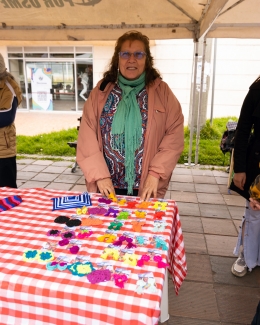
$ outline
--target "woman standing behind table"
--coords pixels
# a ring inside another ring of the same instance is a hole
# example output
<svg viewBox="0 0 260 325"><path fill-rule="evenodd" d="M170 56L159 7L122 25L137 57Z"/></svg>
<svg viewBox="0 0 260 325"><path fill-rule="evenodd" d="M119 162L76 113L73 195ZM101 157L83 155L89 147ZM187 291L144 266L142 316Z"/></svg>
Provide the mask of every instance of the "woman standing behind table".
<svg viewBox="0 0 260 325"><path fill-rule="evenodd" d="M84 107L77 143L77 161L85 176L88 192L98 192L107 196L111 193L115 194L140 196L142 200L147 200L151 197L163 198L167 190L172 172L176 165L184 146L183 116L180 104L166 83L162 81L159 73L153 66L153 59L150 52L149 41L148 37L137 31L129 31L121 36L117 41L109 70L104 73L104 77L92 91Z"/></svg>
<svg viewBox="0 0 260 325"><path fill-rule="evenodd" d="M16 131L14 123L17 107L21 103L22 99L22 94L20 89L14 78L10 73L6 71L5 63L2 55L0 53L0 187L8 186L7 187L17 188L16 179L17 172L16 163Z"/></svg>

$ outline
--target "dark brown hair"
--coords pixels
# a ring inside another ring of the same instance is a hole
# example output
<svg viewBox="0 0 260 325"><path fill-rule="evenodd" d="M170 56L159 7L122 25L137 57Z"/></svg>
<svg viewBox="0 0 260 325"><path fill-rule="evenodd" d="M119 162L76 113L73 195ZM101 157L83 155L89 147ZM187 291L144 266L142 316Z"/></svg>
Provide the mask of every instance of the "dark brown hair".
<svg viewBox="0 0 260 325"><path fill-rule="evenodd" d="M105 72L103 76L105 81L116 82L117 78L119 62L119 53L121 49L122 45L125 41L133 41L137 40L143 42L146 55L145 69L146 75L145 84L148 85L152 83L157 77L161 78L160 73L153 66L153 58L150 51L149 38L138 31L133 30L127 32L120 37L118 39L116 43L114 53L111 61L109 66L109 70Z"/></svg>

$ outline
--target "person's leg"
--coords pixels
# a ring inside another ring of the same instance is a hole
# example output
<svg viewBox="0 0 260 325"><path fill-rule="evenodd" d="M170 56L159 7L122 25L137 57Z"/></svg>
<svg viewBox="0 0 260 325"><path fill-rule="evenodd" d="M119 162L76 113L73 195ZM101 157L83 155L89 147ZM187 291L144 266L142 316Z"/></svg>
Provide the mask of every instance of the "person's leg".
<svg viewBox="0 0 260 325"><path fill-rule="evenodd" d="M259 249L260 245L259 241L260 227L260 211L255 211L250 208L248 200L246 205L244 221L242 226L241 237L240 245L242 245L242 251L238 259L234 263L231 270L233 274L239 277L244 276L247 272L247 270L251 271L255 267L260 264L260 254Z"/></svg>
<svg viewBox="0 0 260 325"><path fill-rule="evenodd" d="M257 307L255 315L251 324L252 325L260 325L260 302L259 302Z"/></svg>
<svg viewBox="0 0 260 325"><path fill-rule="evenodd" d="M0 187L6 187L17 188L16 180L17 174L16 157L11 157L9 158L1 158L0 161Z"/></svg>
<svg viewBox="0 0 260 325"><path fill-rule="evenodd" d="M247 266L245 262L244 256L243 245L244 241L245 221L246 212L247 208L247 204L246 203L245 212L242 221L241 228L240 226L241 229L238 236L237 244L235 249L234 254L237 255L239 254L239 256L233 264L231 268L231 272L236 276L241 277L245 276L247 272ZM240 253L239 252L241 248L242 245L242 249Z"/></svg>

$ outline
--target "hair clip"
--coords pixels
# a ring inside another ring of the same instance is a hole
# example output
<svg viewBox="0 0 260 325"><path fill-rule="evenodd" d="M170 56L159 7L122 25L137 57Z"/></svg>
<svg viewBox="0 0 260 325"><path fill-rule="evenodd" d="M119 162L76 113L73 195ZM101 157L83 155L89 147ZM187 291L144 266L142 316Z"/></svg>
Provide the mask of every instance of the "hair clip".
<svg viewBox="0 0 260 325"><path fill-rule="evenodd" d="M86 231L78 233L77 238L82 239L90 237L93 233L93 231Z"/></svg>
<svg viewBox="0 0 260 325"><path fill-rule="evenodd" d="M133 201L128 201L126 202L127 208L131 208L131 209L135 208L138 203L139 202Z"/></svg>
<svg viewBox="0 0 260 325"><path fill-rule="evenodd" d="M160 223L156 222L158 223L154 223L154 227L152 231L155 232L163 232L165 229L165 225L164 223Z"/></svg>
<svg viewBox="0 0 260 325"><path fill-rule="evenodd" d="M103 198L104 197L100 198L99 197L98 202L108 204L109 204L113 201L111 199Z"/></svg>
<svg viewBox="0 0 260 325"><path fill-rule="evenodd" d="M60 232L59 230L52 230L54 229L50 230L47 232L47 236L51 236L55 237L59 236Z"/></svg>
<svg viewBox="0 0 260 325"><path fill-rule="evenodd" d="M155 237L156 248L161 248L163 250L168 250L168 247L166 241L165 241L162 239L157 237L156 239Z"/></svg>
<svg viewBox="0 0 260 325"><path fill-rule="evenodd" d="M144 264L144 262L148 262L150 260L150 256L146 254L142 255L141 257L137 262L137 266L142 267Z"/></svg>
<svg viewBox="0 0 260 325"><path fill-rule="evenodd" d="M106 216L110 216L108 215L113 214L113 217L116 218L117 217L117 213L119 213L119 211L120 210L116 209L109 207L109 208L106 214L103 215Z"/></svg>
<svg viewBox="0 0 260 325"><path fill-rule="evenodd" d="M122 220L127 220L130 214L128 213L130 212L122 211L118 214L117 219Z"/></svg>
<svg viewBox="0 0 260 325"><path fill-rule="evenodd" d="M113 244L115 246L121 246L123 243L124 240L125 242L126 238L125 236L121 236L117 239L119 240L114 241Z"/></svg>
<svg viewBox="0 0 260 325"><path fill-rule="evenodd" d="M161 210L165 211L168 204L169 203L165 202L156 201L154 204L153 208L157 210L163 211Z"/></svg>
<svg viewBox="0 0 260 325"><path fill-rule="evenodd" d="M67 240L73 239L77 236L76 235L74 231L66 231L68 232L61 233L61 237L64 239L69 239Z"/></svg>
<svg viewBox="0 0 260 325"><path fill-rule="evenodd" d="M117 202L117 200L116 196L112 193L111 192L108 196L108 198L112 200L113 202Z"/></svg>
<svg viewBox="0 0 260 325"><path fill-rule="evenodd" d="M86 215L88 210L86 206L81 207L83 208L77 208L76 210L76 214L79 215Z"/></svg>
<svg viewBox="0 0 260 325"><path fill-rule="evenodd" d="M67 269L68 263L64 262L60 261L62 262L53 261L52 262L48 262L46 265L46 269L48 270L52 270L51 271L57 268L58 270L62 271L66 269Z"/></svg>
<svg viewBox="0 0 260 325"><path fill-rule="evenodd" d="M100 242L104 242L111 243L115 240L117 236L113 234L104 234L104 235L97 237L97 240Z"/></svg>
<svg viewBox="0 0 260 325"><path fill-rule="evenodd" d="M49 251L42 251L40 252L39 252L38 256L38 260L41 262L48 262L53 260L54 259L54 255L53 252Z"/></svg>
<svg viewBox="0 0 260 325"><path fill-rule="evenodd" d="M124 254L123 258L122 256L124 263L125 263L131 266L136 266L137 264L137 260L138 256L135 254L131 254L127 253L125 254Z"/></svg>
<svg viewBox="0 0 260 325"><path fill-rule="evenodd" d="M162 257L158 255L155 255L153 258L154 261L157 262L157 267L160 268L166 268L170 266L169 264L162 262Z"/></svg>
<svg viewBox="0 0 260 325"><path fill-rule="evenodd" d="M59 246L64 246L69 244L69 240L66 238L64 239L63 239L58 242Z"/></svg>
<svg viewBox="0 0 260 325"><path fill-rule="evenodd" d="M119 207L120 206L124 206L126 203L126 199L120 199L118 202Z"/></svg>
<svg viewBox="0 0 260 325"><path fill-rule="evenodd" d="M23 254L23 260L27 262L30 262L34 260L37 260L38 258L39 251L37 250L26 250Z"/></svg>
<svg viewBox="0 0 260 325"><path fill-rule="evenodd" d="M94 268L91 262L79 263L81 262L78 262L71 264L66 268L74 275L76 275L81 277L86 275L94 271Z"/></svg>
<svg viewBox="0 0 260 325"><path fill-rule="evenodd" d="M82 218L81 225L84 226L98 226L104 223L103 222L101 219L95 218L84 218L83 220Z"/></svg>
<svg viewBox="0 0 260 325"><path fill-rule="evenodd" d="M153 203L146 201L145 201L138 203L136 206L137 208L142 209L146 209Z"/></svg>
<svg viewBox="0 0 260 325"><path fill-rule="evenodd" d="M80 248L78 245L73 245L75 246L71 246L69 249L70 253L73 254L77 254L79 252Z"/></svg>
<svg viewBox="0 0 260 325"><path fill-rule="evenodd" d="M102 207L93 207L88 209L88 214L95 215L104 215L107 211L107 209Z"/></svg>
<svg viewBox="0 0 260 325"><path fill-rule="evenodd" d="M124 283L127 282L128 278L125 274L115 274L117 273L113 274L113 277L115 281L115 285L120 288L124 288Z"/></svg>
<svg viewBox="0 0 260 325"><path fill-rule="evenodd" d="M66 216L58 216L58 217L54 219L55 224L56 223L63 224L70 220L70 218Z"/></svg>
<svg viewBox="0 0 260 325"><path fill-rule="evenodd" d="M146 222L133 221L131 222L133 227L133 231L137 232L141 232L142 231L142 227L145 223Z"/></svg>
<svg viewBox="0 0 260 325"><path fill-rule="evenodd" d="M123 225L123 223L117 222L111 222L109 226L108 225L108 229L109 229L112 230L110 229L116 230L120 230Z"/></svg>
<svg viewBox="0 0 260 325"><path fill-rule="evenodd" d="M119 246L123 245L123 242L126 241L127 243L126 247L125 248L125 249L129 249L137 247L133 242L133 239L131 238L129 238L125 236L120 236L117 241L113 242L114 247L115 246Z"/></svg>
<svg viewBox="0 0 260 325"><path fill-rule="evenodd" d="M137 218L141 218L142 219L146 217L146 212L142 211L137 211L139 210L135 211L135 214Z"/></svg>
<svg viewBox="0 0 260 325"><path fill-rule="evenodd" d="M165 217L165 212L161 211L157 211L156 213L155 211L154 218L156 220L161 220L164 215Z"/></svg>
<svg viewBox="0 0 260 325"><path fill-rule="evenodd" d="M135 237L137 244L142 245L144 244L145 238L144 236L137 236Z"/></svg>
<svg viewBox="0 0 260 325"><path fill-rule="evenodd" d="M87 273L87 277L90 283L94 284L102 282L105 282L111 280L111 274L110 270L106 269L104 270L95 270L88 274Z"/></svg>
<svg viewBox="0 0 260 325"><path fill-rule="evenodd" d="M80 226L82 222L81 221L80 219L71 219L66 222L66 226L71 228L72 227Z"/></svg>
<svg viewBox="0 0 260 325"><path fill-rule="evenodd" d="M100 257L104 259L108 259L106 258L111 257L112 259L117 261L119 258L119 251L117 249L111 248L105 248L103 252Z"/></svg>

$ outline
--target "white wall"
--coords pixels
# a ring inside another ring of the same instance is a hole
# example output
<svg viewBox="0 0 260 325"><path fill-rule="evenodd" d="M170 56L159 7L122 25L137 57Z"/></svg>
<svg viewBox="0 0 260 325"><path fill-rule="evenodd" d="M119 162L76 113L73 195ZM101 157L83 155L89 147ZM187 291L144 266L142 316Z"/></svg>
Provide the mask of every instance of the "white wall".
<svg viewBox="0 0 260 325"><path fill-rule="evenodd" d="M192 40L156 40L156 46L151 48L152 55L154 56L154 60L155 66L160 72L162 76L164 81L168 83L169 86L181 104L185 120L185 124L189 123L188 122L190 96L191 78L193 58L193 50L194 46Z"/></svg>
<svg viewBox="0 0 260 325"><path fill-rule="evenodd" d="M213 117L238 116L245 96L249 87L260 74L260 39L217 39L217 56L215 78L214 101L214 110ZM154 58L155 67L159 70L162 75L164 81L167 82L181 104L185 119L185 125L188 121L190 98L190 91L192 76L193 53L194 45L192 40L177 40L159 40L152 42L151 51ZM107 70L114 51L114 45L105 41L102 46L93 45L93 84L95 85L102 77L103 73ZM210 117L211 105L211 85L210 83L209 91L207 113L208 118ZM9 71L7 59L7 47L0 47L0 51L5 59L6 65ZM212 56L214 51L212 49ZM210 79L212 82L212 75Z"/></svg>
<svg viewBox="0 0 260 325"><path fill-rule="evenodd" d="M254 39L218 39L217 44L215 84L214 101L214 110L213 117L235 116L239 116L240 111L244 98L248 91L249 87L260 74L260 40ZM210 117L211 95L208 102L208 117Z"/></svg>

